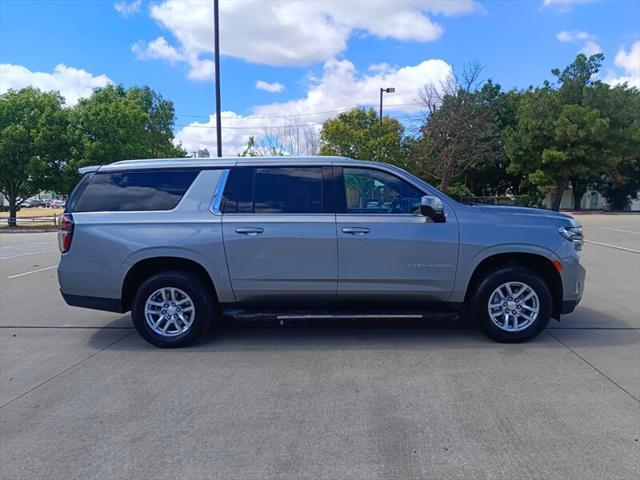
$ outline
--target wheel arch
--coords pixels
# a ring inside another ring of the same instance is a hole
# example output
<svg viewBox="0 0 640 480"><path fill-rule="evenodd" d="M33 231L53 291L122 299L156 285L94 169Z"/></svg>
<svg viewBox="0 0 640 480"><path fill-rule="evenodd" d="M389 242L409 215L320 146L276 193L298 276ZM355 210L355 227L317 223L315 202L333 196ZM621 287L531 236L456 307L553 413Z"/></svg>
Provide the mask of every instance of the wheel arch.
<svg viewBox="0 0 640 480"><path fill-rule="evenodd" d="M465 295L465 304L468 304L470 298L479 283L487 272L511 264L516 264L528 268L540 276L549 288L553 299L553 307L552 314L553 318L560 318L562 306L563 292L562 280L560 274L554 265L551 259L543 255L534 253L520 252L510 252L506 253L499 253L491 255L483 259L475 268L468 283Z"/></svg>
<svg viewBox="0 0 640 480"><path fill-rule="evenodd" d="M131 266L127 272L122 283L121 300L124 311L130 310L133 297L138 286L145 280L153 275L166 271L180 271L192 274L198 278L208 287L214 301L218 301L217 292L213 281L209 273L206 268L196 261L188 258L171 256L160 256L147 258L140 260Z"/></svg>

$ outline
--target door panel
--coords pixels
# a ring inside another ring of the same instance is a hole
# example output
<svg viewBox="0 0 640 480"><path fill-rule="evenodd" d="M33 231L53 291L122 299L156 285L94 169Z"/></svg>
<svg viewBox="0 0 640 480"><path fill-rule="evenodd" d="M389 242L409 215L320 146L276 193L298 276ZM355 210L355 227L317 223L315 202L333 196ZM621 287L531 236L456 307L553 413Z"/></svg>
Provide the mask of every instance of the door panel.
<svg viewBox="0 0 640 480"><path fill-rule="evenodd" d="M387 301L391 300L446 301L452 291L455 279L458 251L458 227L455 216L450 212L445 223L435 223L418 213L410 213L419 209L419 198L425 193L392 174L371 169L344 168L344 176L340 175L335 188L344 188L345 194L338 193L338 198L343 197L342 213L336 214L336 228L338 239L338 297L342 299L362 300L366 298Z"/></svg>
<svg viewBox="0 0 640 480"><path fill-rule="evenodd" d="M331 168L318 166L251 166L237 168L232 172L228 187L225 191L225 209L222 220L225 250L230 278L236 299L243 302L296 301L334 299L337 293L337 243L331 191Z"/></svg>
<svg viewBox="0 0 640 480"><path fill-rule="evenodd" d="M445 223L433 223L423 216L361 215L337 215L337 226L339 252L338 285L339 297L357 297L369 295L373 292L378 296L404 298L414 297L418 300L443 301L447 299L453 287L456 269L458 244L457 223L449 220ZM367 229L368 233L358 234L345 233L350 229Z"/></svg>
<svg viewBox="0 0 640 480"><path fill-rule="evenodd" d="M237 301L256 301L290 299L300 300L305 299L335 298L337 286L337 252L335 222L335 216L330 214L304 215L252 215L224 214L223 219L223 233L228 266L232 285Z"/></svg>

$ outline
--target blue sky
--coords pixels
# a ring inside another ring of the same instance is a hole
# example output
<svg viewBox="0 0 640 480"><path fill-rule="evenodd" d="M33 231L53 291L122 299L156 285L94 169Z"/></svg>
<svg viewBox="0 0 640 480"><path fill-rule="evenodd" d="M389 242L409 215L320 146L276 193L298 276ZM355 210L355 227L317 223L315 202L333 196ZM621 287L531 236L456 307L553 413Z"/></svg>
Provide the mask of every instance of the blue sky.
<svg viewBox="0 0 640 480"><path fill-rule="evenodd" d="M568 65L579 51L603 52L606 58L600 78L613 84L623 79L640 86L640 2L636 0L585 1L565 0L498 1L446 0L421 1L317 0L273 2L242 0L221 0L222 85L225 153L235 154L250 134L259 136L265 127L293 119L313 126L336 112L360 104L376 103L379 86L396 86L396 93L386 98L391 113L405 119L412 110L420 85L443 80L454 69L459 69L467 62L477 60L484 66L483 76L501 84L505 88L525 88L551 78L550 69ZM189 150L215 144L213 124L212 24L211 1L178 2L135 0L54 1L0 0L0 91L30 85L61 90L71 103L107 82L150 86L175 102L177 136Z"/></svg>

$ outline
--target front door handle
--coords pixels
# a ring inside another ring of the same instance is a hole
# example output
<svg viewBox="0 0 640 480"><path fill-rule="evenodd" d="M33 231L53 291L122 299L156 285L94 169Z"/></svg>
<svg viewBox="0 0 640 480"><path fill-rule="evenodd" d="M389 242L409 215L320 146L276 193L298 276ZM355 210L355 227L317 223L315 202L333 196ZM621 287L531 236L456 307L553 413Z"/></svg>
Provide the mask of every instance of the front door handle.
<svg viewBox="0 0 640 480"><path fill-rule="evenodd" d="M246 227L244 228L236 228L235 231L236 233L250 236L254 236L263 233L264 229L260 227Z"/></svg>
<svg viewBox="0 0 640 480"><path fill-rule="evenodd" d="M369 233L371 229L364 227L344 227L346 228L342 228L342 232L346 234L356 235L357 236L361 236Z"/></svg>

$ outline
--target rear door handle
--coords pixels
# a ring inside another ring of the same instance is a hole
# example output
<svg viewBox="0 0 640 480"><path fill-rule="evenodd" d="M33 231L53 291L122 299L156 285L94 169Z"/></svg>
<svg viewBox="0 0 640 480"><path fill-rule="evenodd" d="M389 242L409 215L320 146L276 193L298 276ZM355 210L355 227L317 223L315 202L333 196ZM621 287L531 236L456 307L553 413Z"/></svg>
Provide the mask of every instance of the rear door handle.
<svg viewBox="0 0 640 480"><path fill-rule="evenodd" d="M260 227L246 227L244 228L236 228L235 231L236 233L250 236L254 236L263 233L264 229Z"/></svg>
<svg viewBox="0 0 640 480"><path fill-rule="evenodd" d="M346 228L342 228L342 232L346 234L356 235L357 236L361 236L369 233L370 229L369 228L361 227L344 227Z"/></svg>

